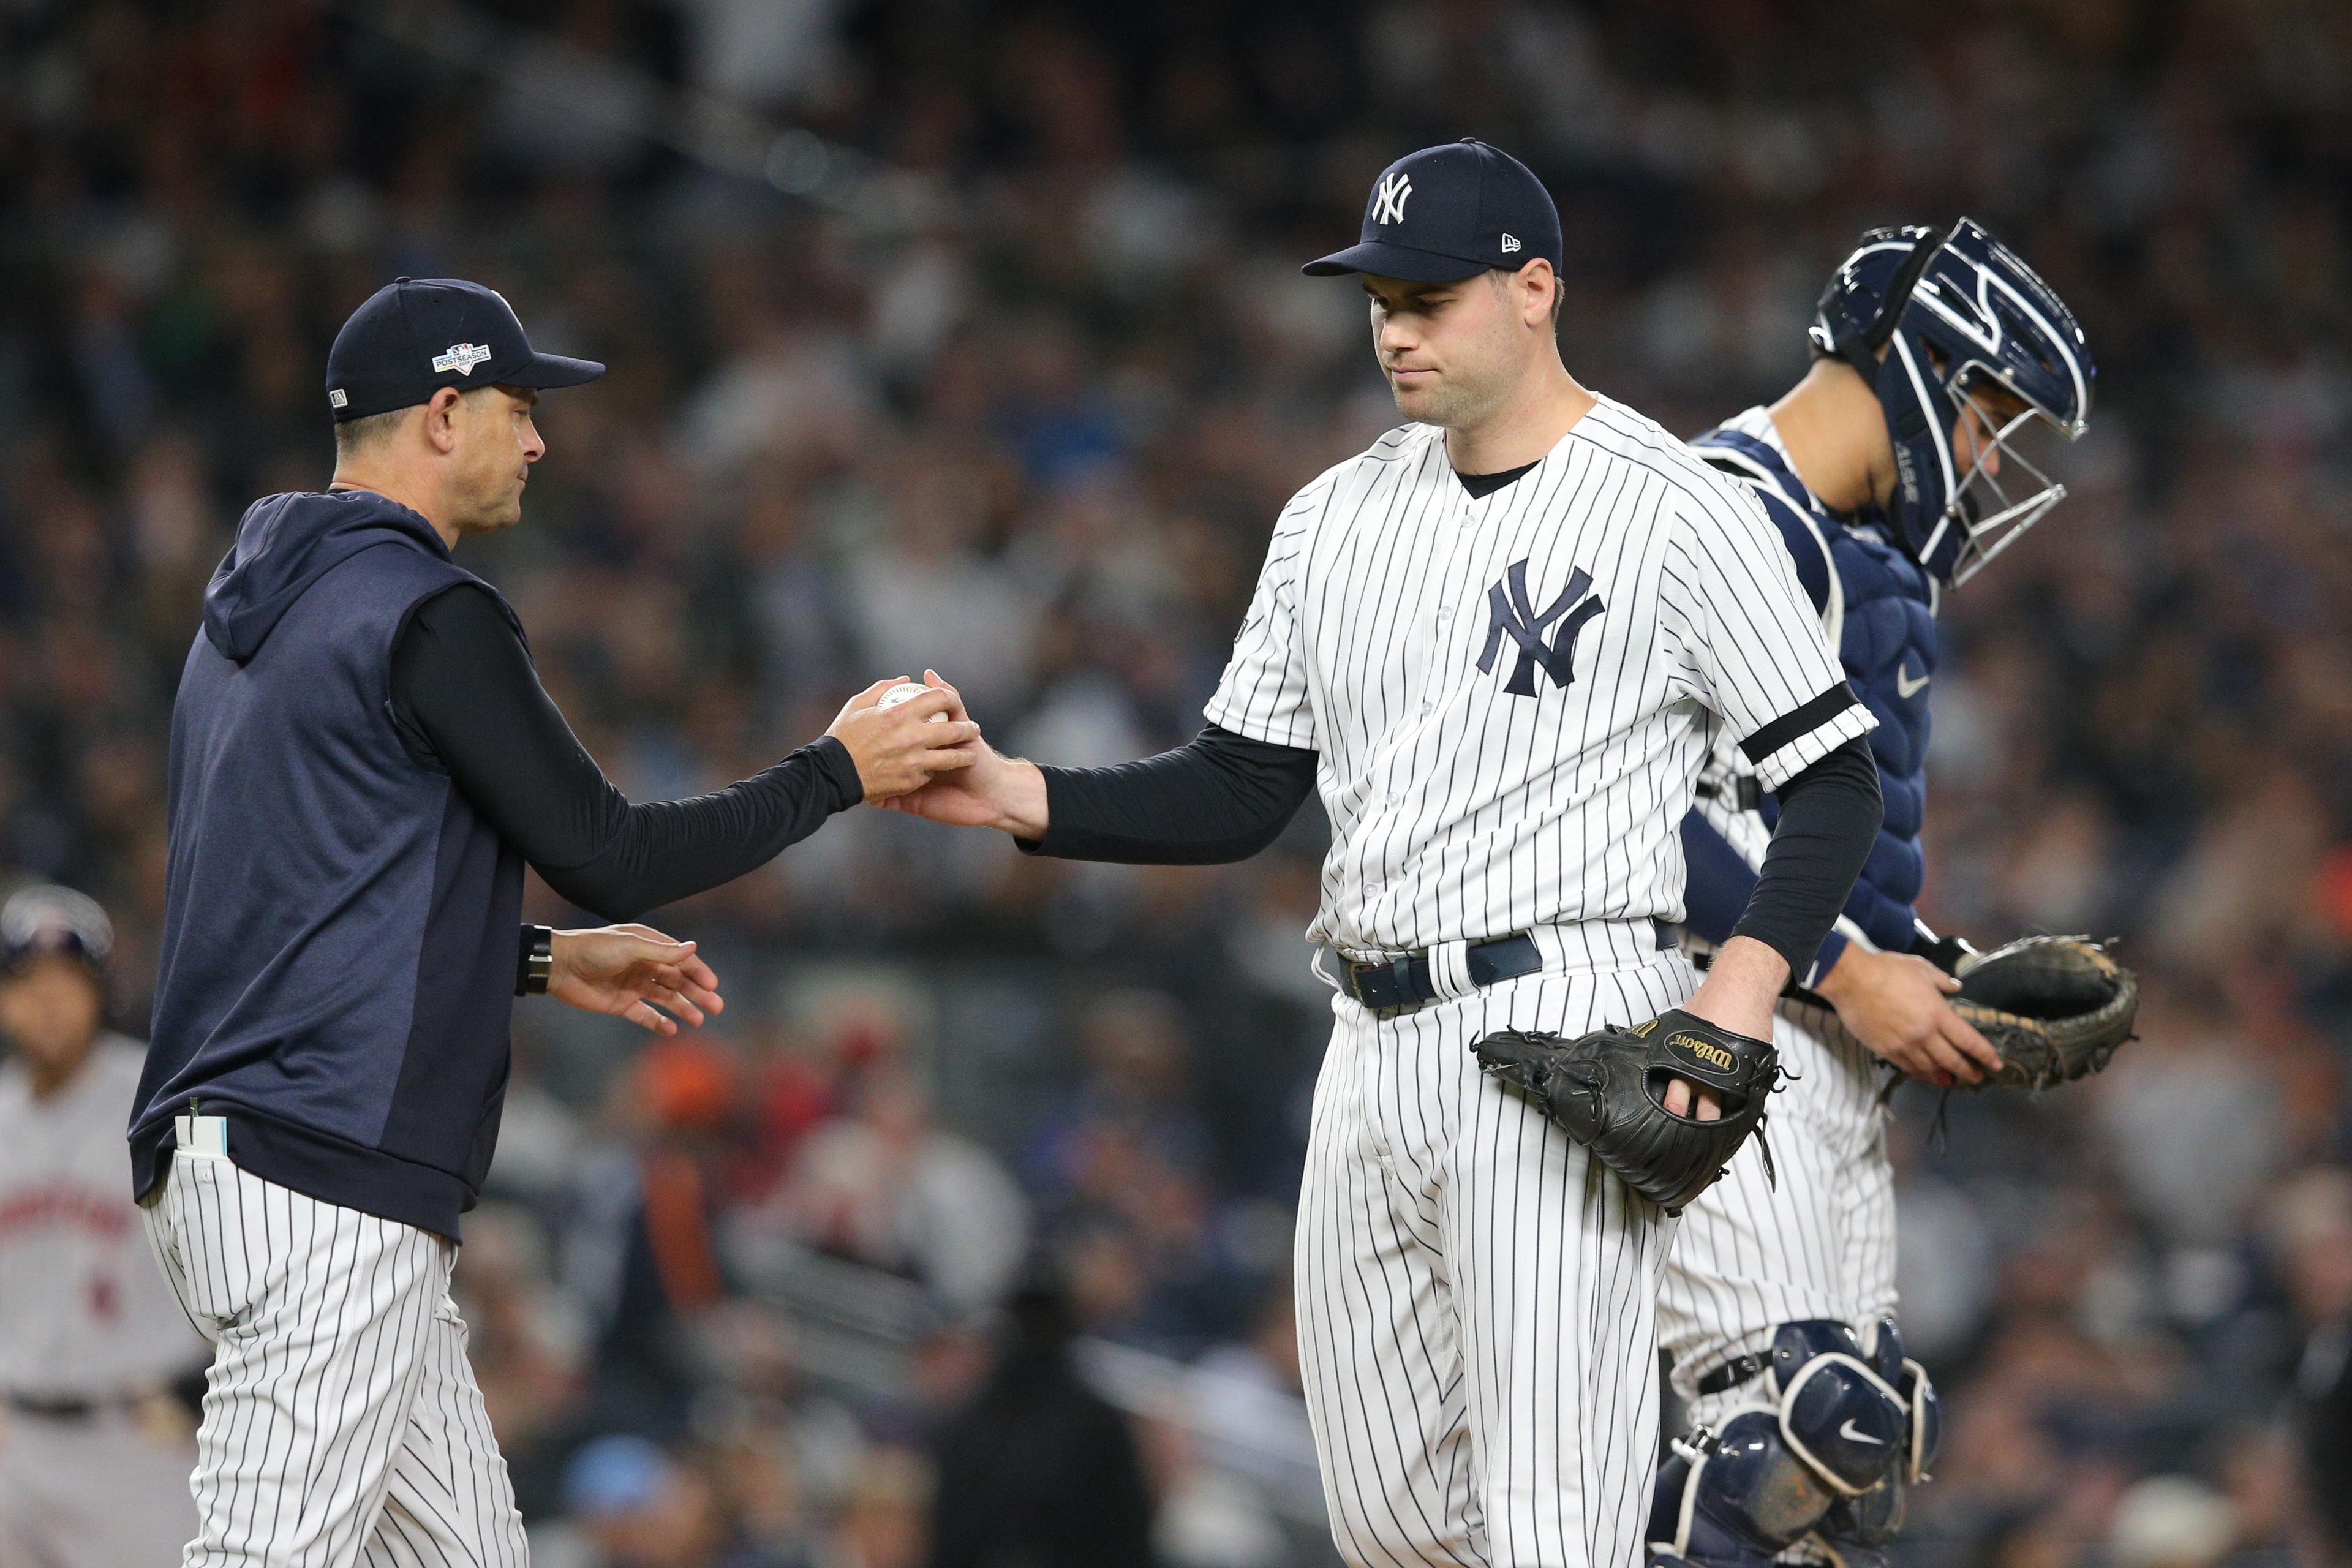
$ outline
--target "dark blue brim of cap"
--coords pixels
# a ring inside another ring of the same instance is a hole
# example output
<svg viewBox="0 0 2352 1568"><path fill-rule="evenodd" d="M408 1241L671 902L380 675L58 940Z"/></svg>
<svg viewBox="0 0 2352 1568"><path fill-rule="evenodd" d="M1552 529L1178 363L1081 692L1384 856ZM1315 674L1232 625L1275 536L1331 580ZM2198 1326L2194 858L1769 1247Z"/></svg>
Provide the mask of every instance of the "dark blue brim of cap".
<svg viewBox="0 0 2352 1568"><path fill-rule="evenodd" d="M1445 255L1382 242L1364 242L1306 264L1301 270L1308 276L1325 277L1358 273L1423 282L1456 281L1490 270L1493 263Z"/></svg>
<svg viewBox="0 0 2352 1568"><path fill-rule="evenodd" d="M606 367L602 363L534 352L529 363L515 373L499 374L495 378L497 382L536 389L548 389L581 384L603 375Z"/></svg>

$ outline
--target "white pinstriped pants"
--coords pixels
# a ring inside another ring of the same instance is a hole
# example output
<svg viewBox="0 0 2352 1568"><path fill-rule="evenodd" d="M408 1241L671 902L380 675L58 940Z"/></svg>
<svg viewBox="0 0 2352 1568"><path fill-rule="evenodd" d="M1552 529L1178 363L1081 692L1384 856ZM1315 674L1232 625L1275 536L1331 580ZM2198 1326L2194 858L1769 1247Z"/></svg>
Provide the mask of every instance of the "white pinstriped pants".
<svg viewBox="0 0 2352 1568"><path fill-rule="evenodd" d="M1768 1351L1775 1327L1794 1319L1833 1319L1863 1330L1896 1311L1895 1187L1886 1145L1877 1059L1825 1009L1784 1003L1776 1016L1774 1039L1792 1079L1771 1101L1766 1131L1778 1174L1777 1188L1768 1182L1753 1142L1736 1155L1723 1178L1686 1209L1672 1251L1659 1302L1660 1337L1675 1362L1672 1380L1696 1421L1711 1425L1748 1390L1694 1399L1697 1377L1739 1354Z"/></svg>
<svg viewBox="0 0 2352 1568"><path fill-rule="evenodd" d="M456 1247L431 1233L308 1197L240 1170L225 1156L180 1151L143 1219L170 1284L194 1323L215 1346L197 1438L198 1462L192 1482L201 1529L182 1557L183 1568L524 1568L529 1557L521 1521L467 1354L467 1331L447 1290Z"/></svg>
<svg viewBox="0 0 2352 1568"><path fill-rule="evenodd" d="M1654 1298L1673 1222L1605 1171L1537 1109L1481 1074L1469 1047L1481 1035L1510 1026L1576 1034L1603 1023L1637 1023L1688 998L1696 977L1672 951L1633 957L1629 967L1537 973L1383 1021L1343 997L1317 1089L1297 1228L1297 1273L1301 1367L1336 1543L1356 1568L1448 1564L1510 1568L1636 1568L1656 1443Z"/></svg>

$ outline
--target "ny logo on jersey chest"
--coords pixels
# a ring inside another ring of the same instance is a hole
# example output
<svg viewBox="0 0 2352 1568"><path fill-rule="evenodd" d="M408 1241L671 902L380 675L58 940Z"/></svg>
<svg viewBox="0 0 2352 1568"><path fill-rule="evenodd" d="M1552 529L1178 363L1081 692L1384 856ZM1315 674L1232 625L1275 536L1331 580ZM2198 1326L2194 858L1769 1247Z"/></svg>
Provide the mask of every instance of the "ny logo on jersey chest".
<svg viewBox="0 0 2352 1568"><path fill-rule="evenodd" d="M1565 588L1549 606L1538 613L1533 607L1527 583L1528 560L1515 562L1488 592L1490 617L1485 646L1476 666L1482 674L1491 672L1507 637L1517 647L1516 663L1504 689L1512 696L1537 697L1536 672L1539 668L1561 689L1572 684L1574 647L1583 627L1606 608L1598 593L1591 593L1592 579L1581 567L1573 569Z"/></svg>

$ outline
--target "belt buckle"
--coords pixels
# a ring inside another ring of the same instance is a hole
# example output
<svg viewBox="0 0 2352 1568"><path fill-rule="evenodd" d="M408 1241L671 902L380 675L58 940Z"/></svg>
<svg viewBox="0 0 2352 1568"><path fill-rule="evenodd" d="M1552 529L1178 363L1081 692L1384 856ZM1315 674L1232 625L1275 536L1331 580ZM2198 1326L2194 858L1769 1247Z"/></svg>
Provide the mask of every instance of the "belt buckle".
<svg viewBox="0 0 2352 1568"><path fill-rule="evenodd" d="M1412 1011L1425 1005L1429 998L1412 999L1405 995L1411 978L1411 966L1415 954L1406 953L1376 962L1360 962L1342 957L1347 991L1350 997L1383 1021ZM1387 999L1377 999L1366 993L1366 975L1387 975L1391 989Z"/></svg>
<svg viewBox="0 0 2352 1568"><path fill-rule="evenodd" d="M1394 987L1395 1001L1391 1005L1398 1007L1417 1006L1427 998L1408 998L1408 994L1412 976L1412 964L1417 954L1406 953L1390 960L1385 966Z"/></svg>

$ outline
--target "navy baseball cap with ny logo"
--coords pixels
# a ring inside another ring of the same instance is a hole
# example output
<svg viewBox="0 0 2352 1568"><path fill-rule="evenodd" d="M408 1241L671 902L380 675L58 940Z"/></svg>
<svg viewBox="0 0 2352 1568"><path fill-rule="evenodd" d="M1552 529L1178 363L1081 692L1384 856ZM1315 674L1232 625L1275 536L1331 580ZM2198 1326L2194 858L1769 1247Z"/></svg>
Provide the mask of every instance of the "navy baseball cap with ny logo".
<svg viewBox="0 0 2352 1568"><path fill-rule="evenodd" d="M599 377L606 368L597 362L537 353L532 349L515 313L501 295L481 285L460 279L401 278L374 293L348 319L331 345L327 364L328 402L338 423L424 404L442 386L467 389L499 384L542 389L577 384Z"/></svg>
<svg viewBox="0 0 2352 1568"><path fill-rule="evenodd" d="M1514 271L1538 256L1559 269L1564 246L1559 216L1550 195L1535 174L1513 156L1474 138L1459 142L1424 149L1390 164L1375 183L1366 208L1358 245L1308 263L1301 270L1313 277L1360 273L1424 282L1456 281L1496 268Z"/></svg>

